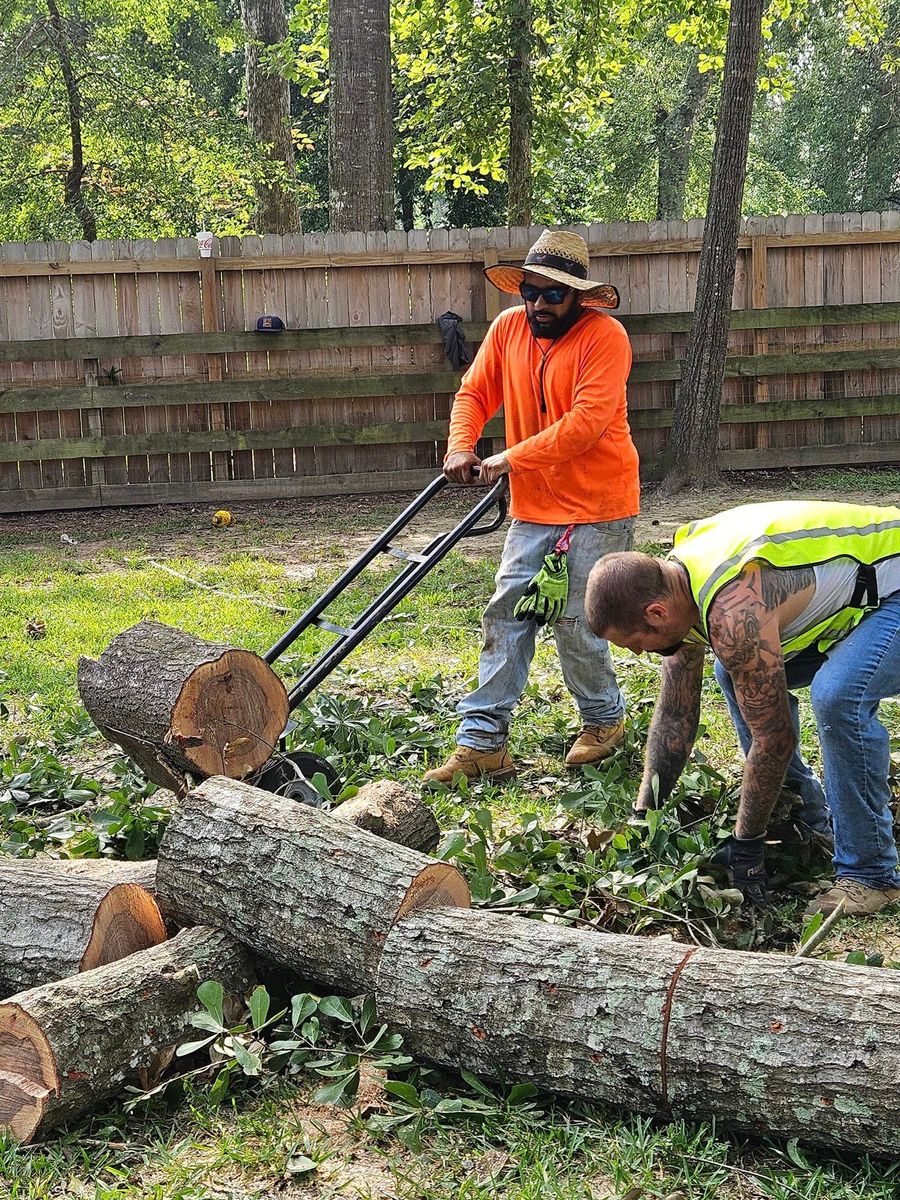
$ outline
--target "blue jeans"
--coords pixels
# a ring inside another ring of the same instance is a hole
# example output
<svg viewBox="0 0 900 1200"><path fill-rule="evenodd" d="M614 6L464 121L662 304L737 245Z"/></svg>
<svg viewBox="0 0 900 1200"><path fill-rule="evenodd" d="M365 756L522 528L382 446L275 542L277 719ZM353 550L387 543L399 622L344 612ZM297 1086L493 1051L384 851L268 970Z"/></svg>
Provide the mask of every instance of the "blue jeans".
<svg viewBox="0 0 900 1200"><path fill-rule="evenodd" d="M830 650L818 668L787 662L785 666L792 717L799 741L798 703L792 689L810 685L810 698L819 734L826 789L796 749L788 767L785 783L801 796L801 819L820 830L830 805L835 844L834 861L837 876L852 879L878 889L900 887L900 876L890 808L889 735L877 716L881 699L900 694L900 593L895 593ZM745 755L752 739L738 707L731 678L716 659L715 668Z"/></svg>
<svg viewBox="0 0 900 1200"><path fill-rule="evenodd" d="M506 744L512 711L524 691L535 649L536 629L534 621L516 621L513 608L566 528L513 520L509 530L495 581L495 592L483 616L483 643L479 663L479 686L460 701L457 710L462 719L456 742L480 751L493 751ZM565 615L552 627L565 683L575 701L584 725L608 725L618 723L624 712L624 701L614 674L607 642L591 633L584 619L584 598L589 572L596 561L605 553L630 549L633 543L634 517L610 522L577 525L572 534L568 560L569 591Z"/></svg>

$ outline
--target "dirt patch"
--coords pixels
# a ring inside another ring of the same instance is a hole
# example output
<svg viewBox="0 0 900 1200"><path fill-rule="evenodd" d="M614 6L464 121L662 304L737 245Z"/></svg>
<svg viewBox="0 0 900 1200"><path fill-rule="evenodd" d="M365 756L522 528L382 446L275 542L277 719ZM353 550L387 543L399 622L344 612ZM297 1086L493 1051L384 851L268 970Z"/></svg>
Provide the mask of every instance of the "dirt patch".
<svg viewBox="0 0 900 1200"><path fill-rule="evenodd" d="M388 493L380 495L269 501L233 505L234 524L225 528L212 527L210 518L216 506L160 506L0 516L0 548L57 548L99 569L114 568L123 557L145 556L188 557L213 563L235 555L257 557L284 564L294 578L305 583L309 571L325 562L338 565L358 555L414 498L414 493ZM714 488L662 499L652 487L645 488L635 536L638 543L668 544L678 526L699 516L744 503L787 498L836 499L834 471L734 473ZM455 526L481 493L455 487L438 496L415 520L401 539L403 547L418 551L437 534ZM863 503L896 503L896 471L883 471L884 486L879 486L879 471L855 472L849 469L841 472L840 500ZM495 533L464 541L459 548L473 557L497 557L505 534L505 527Z"/></svg>

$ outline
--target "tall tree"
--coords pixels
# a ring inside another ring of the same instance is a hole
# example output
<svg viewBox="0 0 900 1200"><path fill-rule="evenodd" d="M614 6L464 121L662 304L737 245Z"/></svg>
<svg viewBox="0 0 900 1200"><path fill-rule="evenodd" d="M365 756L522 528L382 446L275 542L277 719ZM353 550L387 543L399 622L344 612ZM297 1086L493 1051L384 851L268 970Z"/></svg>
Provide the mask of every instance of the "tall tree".
<svg viewBox="0 0 900 1200"><path fill-rule="evenodd" d="M82 126L83 105L80 81L74 69L68 43L68 34L55 0L46 0L51 32L51 43L59 62L66 94L71 147L71 161L65 175L64 202L76 215L81 225L83 236L89 242L97 239L96 217L87 200L83 186L86 170L83 147Z"/></svg>
<svg viewBox="0 0 900 1200"><path fill-rule="evenodd" d="M712 71L700 72L696 52L690 52L681 92L668 107L661 101L657 109L655 130L658 162L656 216L657 220L684 219L686 194L691 155L693 130L700 111L706 99L713 76Z"/></svg>
<svg viewBox="0 0 900 1200"><path fill-rule="evenodd" d="M256 205L255 225L259 233L285 233L300 230L300 216L294 181L295 168L290 116L290 84L267 61L267 50L286 41L288 29L284 0L241 0L241 15L247 41L245 70L248 124L255 141L262 147L271 164L271 173L256 180Z"/></svg>
<svg viewBox="0 0 900 1200"><path fill-rule="evenodd" d="M718 429L743 196L765 0L731 0L722 91L713 156L708 207L699 264L697 292L688 344L677 394L673 429L663 461L665 472L663 487L667 492L705 484L717 475Z"/></svg>
<svg viewBox="0 0 900 1200"><path fill-rule="evenodd" d="M328 16L330 93L329 98L329 211L331 228L336 231L363 230L386 230L394 227L393 140L393 108L391 80L390 0L329 0Z"/></svg>
<svg viewBox="0 0 900 1200"><path fill-rule="evenodd" d="M530 225L532 209L532 155L533 103L531 53L533 36L531 0L510 0L510 54L508 70L509 108L508 205L508 225Z"/></svg>
<svg viewBox="0 0 900 1200"><path fill-rule="evenodd" d="M243 61L239 24L205 0L49 0L0 0L0 239L24 241L73 238L168 237L210 227L221 233L243 232L249 227L254 175L263 170L246 127L237 116Z"/></svg>

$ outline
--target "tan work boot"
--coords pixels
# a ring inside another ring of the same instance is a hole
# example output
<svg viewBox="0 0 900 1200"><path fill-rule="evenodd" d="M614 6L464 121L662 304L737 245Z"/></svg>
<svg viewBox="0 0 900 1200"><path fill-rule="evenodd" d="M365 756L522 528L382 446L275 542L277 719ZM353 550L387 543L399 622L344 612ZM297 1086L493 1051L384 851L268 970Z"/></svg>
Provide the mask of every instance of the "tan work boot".
<svg viewBox="0 0 900 1200"><path fill-rule="evenodd" d="M433 781L450 784L459 772L469 779L485 776L498 780L511 778L516 775L516 768L505 746L493 751L481 752L467 746L457 746L456 749L440 767L427 771L423 777L424 781Z"/></svg>
<svg viewBox="0 0 900 1200"><path fill-rule="evenodd" d="M841 903L843 915L854 916L871 915L900 899L900 888L878 889L872 888L850 878L840 878L833 887L810 903L804 913L804 917L810 917L820 912L828 917Z"/></svg>
<svg viewBox="0 0 900 1200"><path fill-rule="evenodd" d="M566 767L576 767L597 762L609 757L624 738L624 719L615 724L606 726L598 725L584 726L565 758Z"/></svg>

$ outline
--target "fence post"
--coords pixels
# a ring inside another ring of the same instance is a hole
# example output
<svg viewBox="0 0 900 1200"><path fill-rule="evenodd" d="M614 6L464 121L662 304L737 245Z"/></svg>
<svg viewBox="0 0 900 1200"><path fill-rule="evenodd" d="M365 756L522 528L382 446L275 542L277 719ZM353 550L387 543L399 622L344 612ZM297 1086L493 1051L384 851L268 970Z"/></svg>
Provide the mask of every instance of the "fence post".
<svg viewBox="0 0 900 1200"><path fill-rule="evenodd" d="M490 323L498 316L501 310L499 290L488 280L486 274L483 278L485 301L486 320ZM483 256L484 268L496 265L499 261L497 248L485 248Z"/></svg>
<svg viewBox="0 0 900 1200"><path fill-rule="evenodd" d="M751 308L756 309L765 309L768 305L768 283L767 264L768 238L763 235L752 235L751 240ZM754 355L768 354L769 344L768 330L758 329L754 331ZM754 381L754 402L765 402L769 399L768 381L766 377L757 377ZM767 424L761 422L756 429L756 442L758 449L769 448L769 429Z"/></svg>
<svg viewBox="0 0 900 1200"><path fill-rule="evenodd" d="M203 332L219 332L221 328L221 318L218 301L218 281L214 256L200 257L201 295L201 319ZM211 453L212 477L213 481L228 480L231 476L231 457L228 451ZM222 403L209 405L209 422L211 431L223 431L227 429L226 406ZM207 377L210 382L221 382L223 378L223 356L219 354L207 354ZM214 238L213 251L217 247Z"/></svg>

